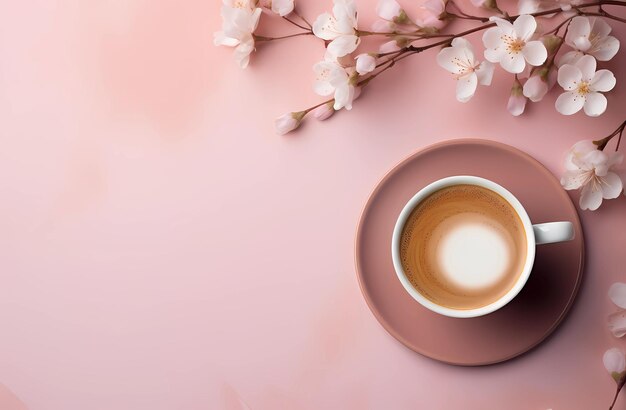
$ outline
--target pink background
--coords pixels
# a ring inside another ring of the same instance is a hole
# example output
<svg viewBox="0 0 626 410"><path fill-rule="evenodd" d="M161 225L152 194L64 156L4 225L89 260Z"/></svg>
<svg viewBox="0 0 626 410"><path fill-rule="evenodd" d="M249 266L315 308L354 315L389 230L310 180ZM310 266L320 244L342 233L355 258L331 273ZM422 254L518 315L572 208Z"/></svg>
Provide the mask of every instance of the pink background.
<svg viewBox="0 0 626 410"><path fill-rule="evenodd" d="M533 155L555 173L560 174L562 153L578 140L606 135L622 121L626 96L626 52L606 66L618 74L618 86L608 95L609 109L601 118L563 117L553 110L554 93L516 119L505 111L511 79L498 70L492 88L481 88L472 102L460 105L454 99L454 82L434 61L435 50L408 59L372 83L350 112L343 112L324 123L309 122L297 133L281 138L273 133L273 117L320 102L311 90L312 64L323 57L322 43L308 36L260 46L247 71L238 69L229 49L212 46L212 33L220 28L219 1L193 0L35 1L0 4L0 276L0 408L40 410L281 409L586 409L607 408L615 388L600 359L607 348L626 344L609 336L604 319L613 308L605 295L610 284L625 277L626 197L606 203L597 213L581 212L588 254L584 283L571 313L552 337L528 354L504 364L480 368L460 368L438 363L404 348L377 323L360 294L354 271L353 238L361 208L378 180L398 161L427 144L452 138L477 137L506 142ZM287 23L265 17L258 33L293 32ZM301 1L300 8L310 19L330 7L330 2ZM358 0L363 28L373 20L374 0ZM611 22L623 44L626 40L626 28ZM626 408L626 398L621 398L617 408Z"/></svg>

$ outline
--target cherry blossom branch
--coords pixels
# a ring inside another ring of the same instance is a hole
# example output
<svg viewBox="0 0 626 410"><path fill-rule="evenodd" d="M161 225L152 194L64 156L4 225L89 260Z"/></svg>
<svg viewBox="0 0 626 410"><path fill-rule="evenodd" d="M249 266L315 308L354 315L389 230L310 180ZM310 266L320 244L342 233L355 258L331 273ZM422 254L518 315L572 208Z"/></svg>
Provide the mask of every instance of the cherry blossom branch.
<svg viewBox="0 0 626 410"><path fill-rule="evenodd" d="M432 12L427 24L412 21L395 0L381 0L385 5L378 15L388 23L388 29L365 30L357 28L357 13L353 5L348 14L338 17L325 13L316 20L316 32L289 18L284 19L307 32L275 38L285 38L313 34L325 40L327 48L325 59L314 65L316 76L316 92L322 95L334 94L334 98L301 111L289 113L277 119L277 131L282 134L297 128L304 117L311 112L318 119L325 119L342 108L350 110L361 89L405 58L433 48L444 47L437 55L438 64L453 74L456 80L464 79L465 83L457 87L457 100L467 102L475 92L477 84L489 85L496 63L505 70L516 75L507 107L513 116L522 114L527 100L538 102L557 81L555 60L566 40L571 22L582 16L597 16L622 21L621 17L608 13L602 6L626 7L626 1L612 0L599 0L571 6L572 16L560 7L526 14L511 15L499 9L495 0L484 0L482 7L495 13L491 18L468 14L453 0L441 2L443 8ZM567 77L558 76L559 82L566 91L555 104L558 111L569 116L584 107L570 94L579 93L584 99L587 94L610 91L614 84L614 75L607 69L597 73L604 78L600 91L588 80L567 87L561 84ZM562 17L551 30L542 32L540 41L508 33L507 24L496 21L493 17L498 17L511 23L517 22L536 31L534 17ZM471 44L462 38L488 29L495 30L491 35L490 53L485 52L485 62L475 60ZM362 53L353 58L361 37L376 36L392 40L382 45L379 52ZM471 20L481 23L459 33L439 33L446 20ZM588 65L593 64L592 74L595 75L596 60L585 51L567 52L570 71L579 69L573 66L579 57ZM587 115L600 115L607 107L598 96L588 104L583 100ZM531 66L530 76L523 83L516 74L523 71L525 65ZM504 47L511 60L498 53ZM512 58L523 53L521 64ZM267 37L257 36L257 41L270 41ZM618 130L612 137L622 134ZM357 62L350 64L351 57ZM345 0L334 0L335 4ZM338 18L343 20L336 26Z"/></svg>
<svg viewBox="0 0 626 410"><path fill-rule="evenodd" d="M553 29L545 33L545 35L553 34L557 34L558 32L564 25L569 23L576 16L572 16L564 20Z"/></svg>
<svg viewBox="0 0 626 410"><path fill-rule="evenodd" d="M446 5L446 14L455 18L480 21L483 22L488 22L490 18L486 17L482 17L470 15L464 12L458 5L454 0L450 0ZM459 14L453 13L447 10L447 8L452 6L456 8L456 9ZM500 14L504 14L498 9L496 5L495 8Z"/></svg>
<svg viewBox="0 0 626 410"><path fill-rule="evenodd" d="M624 120L617 129L607 136L599 140L592 141L597 147L598 150L604 150L609 142L616 136L618 136L618 141L615 150L618 151L619 147L623 133L626 128L626 120Z"/></svg>
<svg viewBox="0 0 626 410"><path fill-rule="evenodd" d="M626 23L626 19L621 18L613 15L604 11L605 12L600 13L586 12L585 15L590 16L594 16L603 17L617 21L622 23Z"/></svg>
<svg viewBox="0 0 626 410"><path fill-rule="evenodd" d="M410 44L400 50L403 50L391 59L375 66L378 68L383 64L385 68L359 82L358 85L366 85L383 72L394 66L396 62L409 56L433 48L441 46L449 46L452 40L466 36L496 26L496 22L491 22L467 30L456 34L446 35L445 39L421 46ZM582 4L575 7L578 15L586 15L590 13L581 9L597 6L608 5L626 6L626 2L611 0L599 0L599 1ZM529 14L534 17L556 14L563 12L562 8L554 8L552 9ZM555 51L552 54L548 70L554 63L554 59L564 41L564 37L567 32L567 27L566 32L563 37L559 37L561 40ZM560 23L552 32L557 33L563 25L568 24L576 15ZM355 30L358 35L374 35L382 33ZM512 22L522 15L510 16L506 14L503 17ZM404 32L398 36L405 36Z"/></svg>
<svg viewBox="0 0 626 410"><path fill-rule="evenodd" d="M310 22L304 17L300 14L298 12L296 9L294 9L293 14L294 14L302 20L309 28L310 29L312 29L312 26Z"/></svg>
<svg viewBox="0 0 626 410"><path fill-rule="evenodd" d="M297 23L292 20L286 16L283 16L282 18L295 26L307 31L312 31L311 28L311 27L304 26Z"/></svg>
<svg viewBox="0 0 626 410"><path fill-rule="evenodd" d="M449 43L452 39L465 36L471 34L496 26L496 24L492 22L465 31L457 34L453 34L448 40L434 43L427 46L416 48L412 46L407 47L409 48L413 47L413 50L417 50L422 51ZM626 2L613 0L602 0L594 2L579 5L574 8L578 9L602 5L609 5L626 6ZM549 10L528 14L534 17L538 17L558 13L564 11L560 8L555 8ZM513 16L506 16L506 20L513 21L521 15L515 15ZM592 13L584 12L579 10L582 15L595 15Z"/></svg>
<svg viewBox="0 0 626 410"><path fill-rule="evenodd" d="M554 51L553 51L546 64L546 66L550 68L554 65L555 59L558 53L565 41L565 37L566 37L573 17L569 17L571 18L566 19L563 23L559 24L556 30L551 31L550 33L555 32L553 33L558 34L559 29L566 23L567 24L563 36L557 36L560 40ZM534 67L533 70L534 72Z"/></svg>
<svg viewBox="0 0 626 410"><path fill-rule="evenodd" d="M261 36L256 34L252 34L255 41L260 42L267 42L271 41L284 39L301 36L309 35L313 35L313 31L306 31L308 32L304 32L287 35L276 37L271 37Z"/></svg>
<svg viewBox="0 0 626 410"><path fill-rule="evenodd" d="M619 383L617 386L615 394L612 402L609 408L609 410L613 410L615 404L620 392L622 389L624 385L624 383Z"/></svg>

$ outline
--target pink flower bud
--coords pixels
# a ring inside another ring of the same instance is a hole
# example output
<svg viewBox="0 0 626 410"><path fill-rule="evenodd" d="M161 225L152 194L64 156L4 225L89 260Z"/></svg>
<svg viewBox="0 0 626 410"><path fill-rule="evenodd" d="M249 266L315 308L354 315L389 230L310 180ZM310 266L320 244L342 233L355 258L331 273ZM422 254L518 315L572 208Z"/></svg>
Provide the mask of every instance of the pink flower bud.
<svg viewBox="0 0 626 410"><path fill-rule="evenodd" d="M394 52L400 50L400 48L395 40L393 40L382 44L379 48L379 53L383 54L388 53Z"/></svg>
<svg viewBox="0 0 626 410"><path fill-rule="evenodd" d="M511 90L510 98L509 98L507 106L508 111L514 116L520 116L524 111L527 100L524 96L522 92L522 87L520 82L517 78Z"/></svg>
<svg viewBox="0 0 626 410"><path fill-rule="evenodd" d="M533 75L526 81L523 87L523 95L528 98L533 102L541 101L548 91L548 86L547 82L543 79L541 75Z"/></svg>
<svg viewBox="0 0 626 410"><path fill-rule="evenodd" d="M420 14L417 19L416 23L421 27L439 30L447 24L445 9L447 0L427 0L420 6Z"/></svg>
<svg viewBox="0 0 626 410"><path fill-rule="evenodd" d="M397 26L394 22L381 19L376 19L378 20L375 20L371 27L372 32L383 33L388 33L393 32L397 30Z"/></svg>
<svg viewBox="0 0 626 410"><path fill-rule="evenodd" d="M376 69L376 58L369 54L361 54L356 57L356 71L361 75L369 73Z"/></svg>
<svg viewBox="0 0 626 410"><path fill-rule="evenodd" d="M316 108L312 111L314 118L320 121L326 120L327 119L333 115L335 111L333 107L333 103L331 102L322 105Z"/></svg>
<svg viewBox="0 0 626 410"><path fill-rule="evenodd" d="M377 5L376 10L377 15L383 19L390 21L396 21L402 14L406 19L406 14L400 5L396 0L380 0Z"/></svg>
<svg viewBox="0 0 626 410"><path fill-rule="evenodd" d="M496 0L471 0L471 3L476 7L480 7L484 8L488 10L499 10Z"/></svg>
<svg viewBox="0 0 626 410"><path fill-rule="evenodd" d="M276 118L275 123L275 127L276 133L280 135L284 135L298 128L303 118L306 114L305 110L298 112L294 112L288 113Z"/></svg>
<svg viewBox="0 0 626 410"><path fill-rule="evenodd" d="M626 358L623 351L617 348L613 348L606 351L603 357L603 362L606 369L618 385L623 385L626 377Z"/></svg>

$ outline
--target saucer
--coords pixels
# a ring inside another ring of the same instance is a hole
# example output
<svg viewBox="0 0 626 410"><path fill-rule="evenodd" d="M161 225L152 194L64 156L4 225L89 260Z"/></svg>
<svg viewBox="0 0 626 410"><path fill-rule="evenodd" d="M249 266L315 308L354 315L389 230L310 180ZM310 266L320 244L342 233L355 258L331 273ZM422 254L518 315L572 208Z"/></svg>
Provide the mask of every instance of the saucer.
<svg viewBox="0 0 626 410"><path fill-rule="evenodd" d="M410 156L391 170L376 187L365 205L357 229L355 251L356 270L361 290L370 309L381 324L392 336L411 349L421 354L446 363L469 366L493 364L513 358L535 347L553 332L566 315L574 300L581 282L584 259L584 244L582 230L576 209L557 179L540 163L528 155L508 145L485 140L461 139L432 145ZM534 266L525 287L511 302L494 313L474 318L452 318L440 315L425 308L412 298L401 285L393 268L391 252L391 242L394 225L403 207L416 192L435 180L452 175L472 175L487 178L503 186L515 195L525 207L532 222L571 221L574 225L575 237L573 241L538 246Z"/></svg>

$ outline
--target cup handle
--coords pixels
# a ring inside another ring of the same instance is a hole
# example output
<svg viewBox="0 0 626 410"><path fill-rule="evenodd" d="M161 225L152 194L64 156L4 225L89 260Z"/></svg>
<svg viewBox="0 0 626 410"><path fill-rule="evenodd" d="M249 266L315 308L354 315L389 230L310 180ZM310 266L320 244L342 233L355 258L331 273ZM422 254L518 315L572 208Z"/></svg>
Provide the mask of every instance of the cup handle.
<svg viewBox="0 0 626 410"><path fill-rule="evenodd" d="M574 237L574 228L572 222L563 221L559 222L552 222L532 225L535 237L535 243L539 245L572 240Z"/></svg>

